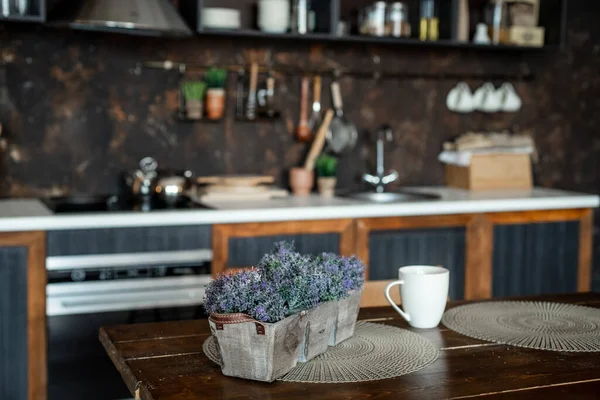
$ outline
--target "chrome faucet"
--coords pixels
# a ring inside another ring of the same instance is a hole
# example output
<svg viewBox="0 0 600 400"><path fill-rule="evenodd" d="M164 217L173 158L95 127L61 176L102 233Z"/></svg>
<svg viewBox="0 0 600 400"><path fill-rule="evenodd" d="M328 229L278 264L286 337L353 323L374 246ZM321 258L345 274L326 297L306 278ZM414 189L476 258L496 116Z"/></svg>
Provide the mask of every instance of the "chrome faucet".
<svg viewBox="0 0 600 400"><path fill-rule="evenodd" d="M377 131L377 143L376 147L377 151L377 166L376 175L364 174L363 179L366 182L375 186L377 193L383 193L385 189L385 186L397 180L399 176L397 172L392 170L391 174L385 175L384 158L384 145L386 141L390 143L393 139L393 133L391 127L388 125L384 125Z"/></svg>

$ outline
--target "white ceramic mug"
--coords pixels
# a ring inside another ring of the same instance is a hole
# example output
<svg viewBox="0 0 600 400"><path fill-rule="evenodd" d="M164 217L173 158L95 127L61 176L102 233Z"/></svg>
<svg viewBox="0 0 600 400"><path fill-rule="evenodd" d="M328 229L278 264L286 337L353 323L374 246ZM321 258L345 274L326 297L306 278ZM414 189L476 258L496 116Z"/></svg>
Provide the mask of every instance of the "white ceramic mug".
<svg viewBox="0 0 600 400"><path fill-rule="evenodd" d="M449 279L450 271L444 268L435 266L407 266L399 269L399 280L391 283L385 288L385 295L388 301L396 310L412 327L416 328L427 329L437 327L441 320L446 306L449 288ZM403 310L398 307L391 298L390 291L395 285L400 285L400 292Z"/></svg>
<svg viewBox="0 0 600 400"><path fill-rule="evenodd" d="M464 82L459 82L457 86L450 91L447 97L446 102L447 108L451 111L462 113L469 113L474 111L473 96L468 84Z"/></svg>
<svg viewBox="0 0 600 400"><path fill-rule="evenodd" d="M498 91L501 98L502 106L502 111L507 112L517 112L521 109L522 105L522 101L512 84L507 82L502 85Z"/></svg>
<svg viewBox="0 0 600 400"><path fill-rule="evenodd" d="M270 33L284 33L289 29L290 23L290 12L291 8L290 4L290 0L260 0L258 4L258 25L261 30L262 31Z"/></svg>
<svg viewBox="0 0 600 400"><path fill-rule="evenodd" d="M476 90L473 96L473 101L477 110L490 113L494 113L500 111L502 108L502 94L496 91L495 86L490 82L488 82Z"/></svg>

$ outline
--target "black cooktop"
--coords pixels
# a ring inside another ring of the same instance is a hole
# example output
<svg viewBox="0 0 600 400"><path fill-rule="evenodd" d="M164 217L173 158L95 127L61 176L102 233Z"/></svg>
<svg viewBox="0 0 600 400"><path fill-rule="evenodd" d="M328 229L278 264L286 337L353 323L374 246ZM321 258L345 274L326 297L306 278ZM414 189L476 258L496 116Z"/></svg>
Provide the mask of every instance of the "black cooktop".
<svg viewBox="0 0 600 400"><path fill-rule="evenodd" d="M132 199L111 195L75 195L71 196L56 197L41 199L54 214L79 213L89 213L116 212L131 211L146 212L170 210L211 209L211 207L196 203L187 197L183 197L174 204L170 204L155 198L141 199Z"/></svg>

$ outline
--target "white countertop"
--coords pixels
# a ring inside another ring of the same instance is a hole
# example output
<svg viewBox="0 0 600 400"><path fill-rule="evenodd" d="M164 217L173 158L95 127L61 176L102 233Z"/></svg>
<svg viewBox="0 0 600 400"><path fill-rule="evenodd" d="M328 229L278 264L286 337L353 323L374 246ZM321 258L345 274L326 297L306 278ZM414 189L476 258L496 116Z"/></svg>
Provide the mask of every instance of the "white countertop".
<svg viewBox="0 0 600 400"><path fill-rule="evenodd" d="M389 204L376 204L341 198L325 199L316 195L305 198L291 197L267 201L234 203L228 202L207 203L215 209L153 211L148 213L140 212L120 212L53 215L40 201L26 199L4 200L0 201L0 232L20 231L104 228L189 225L225 223L266 222L301 220L434 215L470 213L500 212L584 208L597 208L600 204L600 196L548 189L536 188L530 191L502 191L474 192L442 187L425 187L421 188L405 188L409 191L440 195L441 199Z"/></svg>

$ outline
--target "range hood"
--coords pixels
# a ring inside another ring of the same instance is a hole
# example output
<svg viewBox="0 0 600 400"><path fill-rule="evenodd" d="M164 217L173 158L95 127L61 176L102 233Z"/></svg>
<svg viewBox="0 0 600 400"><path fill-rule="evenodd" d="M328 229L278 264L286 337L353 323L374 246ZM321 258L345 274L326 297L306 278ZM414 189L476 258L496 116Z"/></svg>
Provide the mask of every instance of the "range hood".
<svg viewBox="0 0 600 400"><path fill-rule="evenodd" d="M76 14L74 19L69 22L69 26L74 29L102 31L155 36L192 36L193 34L169 0L86 0Z"/></svg>

